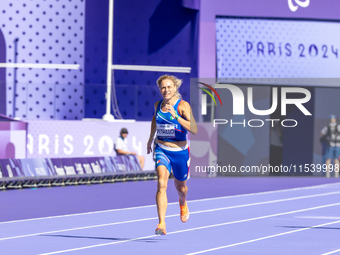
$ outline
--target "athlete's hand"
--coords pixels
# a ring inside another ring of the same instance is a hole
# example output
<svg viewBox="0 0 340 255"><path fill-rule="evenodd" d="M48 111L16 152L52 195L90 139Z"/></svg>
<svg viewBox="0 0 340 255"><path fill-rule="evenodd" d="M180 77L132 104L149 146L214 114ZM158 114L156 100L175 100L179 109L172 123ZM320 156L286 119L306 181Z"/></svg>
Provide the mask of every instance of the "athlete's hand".
<svg viewBox="0 0 340 255"><path fill-rule="evenodd" d="M165 108L167 112L171 112L169 113L171 114L174 119L176 115L176 114L175 110L172 105L168 104L167 105L166 103Z"/></svg>
<svg viewBox="0 0 340 255"><path fill-rule="evenodd" d="M152 152L152 148L153 140L151 139L150 138L147 144L147 154L150 154Z"/></svg>

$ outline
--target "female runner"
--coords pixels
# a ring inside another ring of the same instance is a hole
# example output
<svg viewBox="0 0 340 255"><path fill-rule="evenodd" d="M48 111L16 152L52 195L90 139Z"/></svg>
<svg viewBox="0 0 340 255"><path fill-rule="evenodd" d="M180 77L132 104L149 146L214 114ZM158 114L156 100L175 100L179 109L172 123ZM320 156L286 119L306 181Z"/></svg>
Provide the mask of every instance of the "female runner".
<svg viewBox="0 0 340 255"><path fill-rule="evenodd" d="M175 178L174 183L179 196L180 216L182 222L186 222L189 217L189 212L186 199L188 189L186 185L186 181L188 177L190 161L189 150L186 137L188 131L193 134L197 134L197 126L190 106L188 102L182 100L178 90L182 83L182 80L176 78L175 76L163 75L156 81L163 99L155 103L155 113L152 119L150 137L147 146L148 155L152 150L152 145L154 141L155 133L157 136L157 143L155 149L155 157L156 169L158 180L156 200L159 221L155 233L158 235L166 235L166 229L165 218L167 206L167 194L166 194L168 179L172 169Z"/></svg>

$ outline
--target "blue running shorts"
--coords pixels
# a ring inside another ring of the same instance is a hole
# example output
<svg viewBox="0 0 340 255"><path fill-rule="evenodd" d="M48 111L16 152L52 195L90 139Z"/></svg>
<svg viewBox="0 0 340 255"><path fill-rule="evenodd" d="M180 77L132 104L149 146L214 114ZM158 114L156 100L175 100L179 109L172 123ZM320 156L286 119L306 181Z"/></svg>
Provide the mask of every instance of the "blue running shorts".
<svg viewBox="0 0 340 255"><path fill-rule="evenodd" d="M156 169L159 165L163 165L166 167L170 175L172 169L174 177L179 181L183 181L187 180L189 174L190 158L189 153L189 149L188 145L185 147L177 148L173 148L158 144L157 143L155 150L155 157Z"/></svg>

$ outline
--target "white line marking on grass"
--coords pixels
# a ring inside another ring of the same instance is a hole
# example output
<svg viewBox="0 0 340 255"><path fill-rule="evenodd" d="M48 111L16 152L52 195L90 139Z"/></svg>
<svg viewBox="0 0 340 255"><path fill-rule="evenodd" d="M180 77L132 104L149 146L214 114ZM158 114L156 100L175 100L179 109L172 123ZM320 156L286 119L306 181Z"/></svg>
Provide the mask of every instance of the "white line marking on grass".
<svg viewBox="0 0 340 255"><path fill-rule="evenodd" d="M311 189L327 187L333 185L333 186L338 183L332 183L330 184L324 184L312 186L297 188L279 190L262 192L245 194L237 195L226 196L210 198L201 199L193 200L188 201L188 205L189 204L196 202L210 201L215 200L224 199L253 196L277 193L295 191L300 190ZM17 223L29 221L41 220L68 217L87 215L102 213L107 213L119 211L130 210L148 208L156 207L156 205L147 205L143 206L131 207L126 208L114 209L107 210L97 211L82 213L69 214L63 215L44 217L27 219L10 221L0 222L0 224ZM170 205L178 205L178 202L171 202L173 203L168 203L168 207Z"/></svg>
<svg viewBox="0 0 340 255"><path fill-rule="evenodd" d="M275 200L268 201L255 203L245 204L233 206L218 208L198 211L190 212L192 215L196 214L219 211L224 210L240 208L259 205L290 201L311 198L320 197L330 195L340 194L340 190L339 192L332 192L313 195L307 196L303 196L291 198ZM103 227L115 225L145 221L158 219L158 217L150 217L152 218L147 218L118 222L110 223L95 225L81 227L65 229L52 231L43 232L23 235L15 236L10 237L0 238L0 241L27 237L50 234L55 233L71 231L78 230L93 228L99 227ZM166 216L166 218L177 217L180 215L178 214L172 214L174 215L170 215Z"/></svg>
<svg viewBox="0 0 340 255"><path fill-rule="evenodd" d="M303 231L308 230L315 228L321 227L338 223L340 223L340 220L336 221L317 225L310 227L305 228L291 231L281 233L263 237L250 240L246 241L218 247L205 250L191 253L185 254L188 255L193 255L200 254L204 253L218 250L227 248L241 245L255 242L267 239L276 237L290 234ZM328 253L326 254L330 254L332 253Z"/></svg>
<svg viewBox="0 0 340 255"><path fill-rule="evenodd" d="M333 203L335 204L331 204L314 207L297 210L280 213L279 213L268 215L252 218L241 220L231 222L227 222L218 224L210 225L199 227L188 229L167 233L167 235L175 234L193 231L198 230L205 229L222 226L246 222L263 219L267 218L280 216L285 215L302 212L319 209L335 206L339 206L340 204L340 203ZM115 242L106 243L94 245L82 247L70 249L57 251L53 252L40 254L41 255L49 255L75 251L88 249L91 248L101 247L111 245L122 243L126 243L132 241L156 237L158 237L154 235L151 235L147 236L136 238L121 241Z"/></svg>

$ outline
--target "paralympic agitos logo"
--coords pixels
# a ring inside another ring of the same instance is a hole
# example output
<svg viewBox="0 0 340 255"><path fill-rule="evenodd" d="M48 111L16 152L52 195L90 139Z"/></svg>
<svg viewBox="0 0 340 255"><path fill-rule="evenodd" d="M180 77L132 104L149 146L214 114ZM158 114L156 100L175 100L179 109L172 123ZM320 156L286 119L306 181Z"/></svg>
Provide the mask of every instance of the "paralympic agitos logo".
<svg viewBox="0 0 340 255"><path fill-rule="evenodd" d="M296 106L305 116L310 116L312 115L303 104L307 103L311 98L311 93L306 89L298 87L281 87L281 116L286 116L287 112L287 105L292 104ZM210 85L198 81L198 83L210 89L217 97L221 106L223 106L221 98L216 89L227 89L231 92L233 100L233 115L245 115L245 97L241 89L234 85L230 84L215 84L214 88ZM249 111L255 115L262 116L268 116L273 113L274 113L278 106L278 87L272 87L272 104L269 109L261 110L255 108L253 101L253 87L247 87L247 104ZM225 124L230 123L231 127L237 124L242 124L245 128L246 124L251 127L262 127L266 121L271 122L272 126L273 126L274 121L279 119L265 119L265 121L260 119L251 119L246 122L246 119L242 122L233 122L233 120L219 119L214 119L213 121L214 127L219 124ZM204 88L197 87L207 93L201 95L201 114L206 116L207 112L207 94L209 95L217 106L216 100L211 92ZM299 123L293 119L285 119L281 121L281 125L285 127L294 127ZM299 93L305 96L302 98L287 98L287 93ZM288 125L292 123L294 125Z"/></svg>

